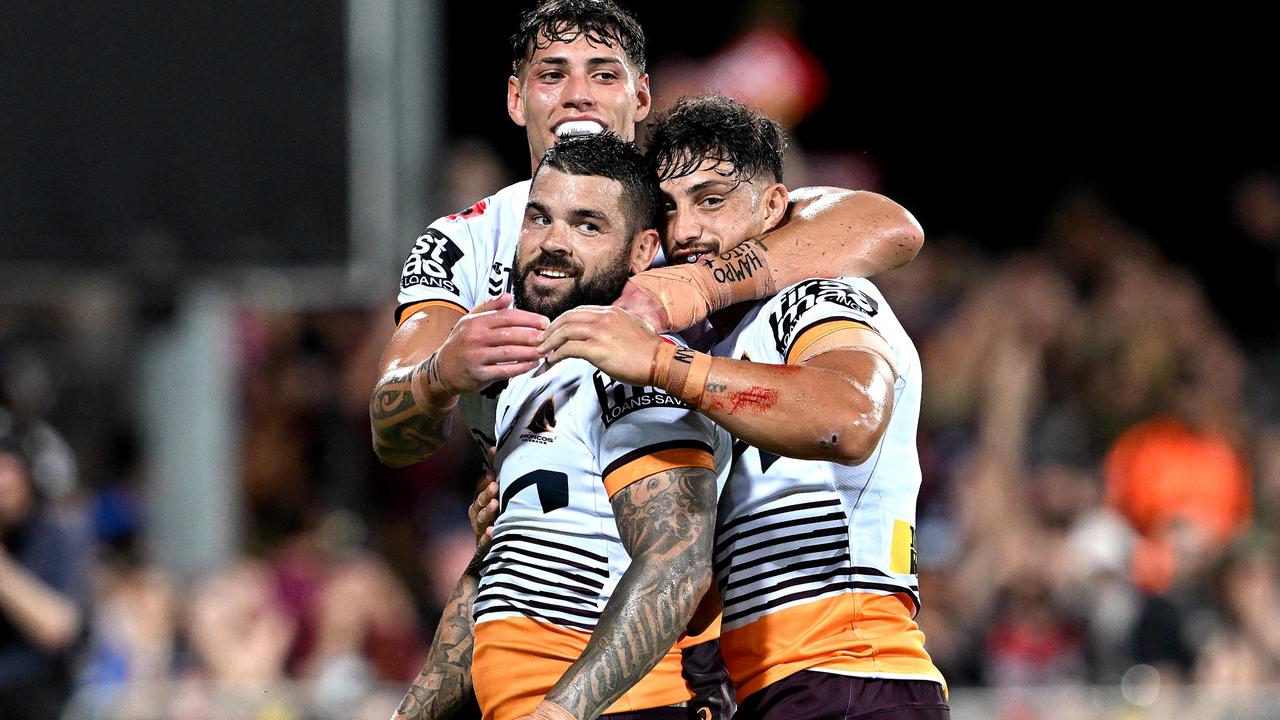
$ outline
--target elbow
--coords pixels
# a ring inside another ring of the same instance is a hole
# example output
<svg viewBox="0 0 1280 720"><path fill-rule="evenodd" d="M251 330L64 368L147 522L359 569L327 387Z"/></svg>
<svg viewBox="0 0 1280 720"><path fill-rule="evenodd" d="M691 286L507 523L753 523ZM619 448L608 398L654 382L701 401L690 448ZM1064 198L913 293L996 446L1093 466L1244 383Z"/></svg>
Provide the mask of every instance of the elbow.
<svg viewBox="0 0 1280 720"><path fill-rule="evenodd" d="M817 454L819 459L847 466L855 466L863 464L875 453L887 423L887 417L869 417L864 413L856 417L848 417L833 430L817 439Z"/></svg>
<svg viewBox="0 0 1280 720"><path fill-rule="evenodd" d="M879 203L886 219L886 227L889 239L897 250L895 258L901 266L913 260L922 248L924 241L924 232L921 225L911 212L889 198L873 193L875 200Z"/></svg>

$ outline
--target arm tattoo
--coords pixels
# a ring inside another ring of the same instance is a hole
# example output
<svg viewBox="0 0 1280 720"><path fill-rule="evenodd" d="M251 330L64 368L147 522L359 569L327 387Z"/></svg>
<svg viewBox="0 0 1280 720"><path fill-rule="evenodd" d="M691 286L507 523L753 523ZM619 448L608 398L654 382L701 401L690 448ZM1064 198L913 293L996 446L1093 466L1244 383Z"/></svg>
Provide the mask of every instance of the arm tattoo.
<svg viewBox="0 0 1280 720"><path fill-rule="evenodd" d="M474 642L474 626L472 620L472 608L478 584L474 577L465 574L460 579L443 612L424 666L404 697L392 720L442 720L454 714L472 695L471 667Z"/></svg>
<svg viewBox="0 0 1280 720"><path fill-rule="evenodd" d="M597 716L659 663L689 622L712 578L711 560L716 508L715 472L698 468L678 468L645 478L619 491L611 500L622 540L633 560L606 605L583 654L546 696L580 718Z"/></svg>
<svg viewBox="0 0 1280 720"><path fill-rule="evenodd" d="M390 372L383 376L375 388L370 404L370 416L375 450L379 457L390 464L404 465L419 461L441 447L451 431L454 412L450 409L435 416L425 414L415 401L411 375L415 368L411 366ZM434 353L428 360L425 372L438 374Z"/></svg>

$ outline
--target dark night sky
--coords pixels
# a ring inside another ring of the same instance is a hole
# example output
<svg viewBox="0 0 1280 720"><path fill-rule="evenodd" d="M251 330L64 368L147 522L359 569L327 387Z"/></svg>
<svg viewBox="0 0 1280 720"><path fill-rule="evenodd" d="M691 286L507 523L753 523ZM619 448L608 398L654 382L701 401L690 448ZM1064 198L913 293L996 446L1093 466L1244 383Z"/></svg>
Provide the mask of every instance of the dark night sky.
<svg viewBox="0 0 1280 720"><path fill-rule="evenodd" d="M346 250L343 6L338 0L221 0L217 3L46 3L18 0L0 5L0 97L7 98L0 112L0 234L5 246L0 257L74 257L86 262L120 260L122 238L166 227L191 261L222 262L250 258L270 264L340 259ZM1244 36L1259 20L1229 19L1196 28L1121 27L1111 18L929 17L927 23L908 14L843 17L867 9L849 5L837 21L825 1L787 4L801 40L824 62L832 85L826 102L793 130L797 141L809 150L864 150L882 169L885 192L915 212L932 238L958 232L997 248L1024 245L1035 239L1047 207L1066 189L1084 184L1099 189L1122 213L1164 242L1223 227L1228 184L1249 169L1280 167L1274 105L1274 62ZM511 167L521 168L526 156L523 133L507 120L503 105L509 54L506 40L526 2L446 2L447 125L453 134L480 134L493 140ZM740 3L632 2L649 33L651 66L672 55L704 59L743 29L749 13ZM1232 38L1225 50L1207 42L1212 35Z"/></svg>

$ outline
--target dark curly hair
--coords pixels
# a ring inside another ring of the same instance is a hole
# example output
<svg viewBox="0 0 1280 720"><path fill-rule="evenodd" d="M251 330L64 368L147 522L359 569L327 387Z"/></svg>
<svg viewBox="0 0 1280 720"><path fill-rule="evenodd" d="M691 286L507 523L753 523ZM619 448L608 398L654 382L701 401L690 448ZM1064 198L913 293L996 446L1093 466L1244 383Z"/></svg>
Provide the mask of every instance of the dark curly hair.
<svg viewBox="0 0 1280 720"><path fill-rule="evenodd" d="M647 153L652 171L660 181L686 176L696 171L708 159L720 164L716 171L726 176L734 174L742 181L750 181L762 175L773 182L781 182L786 140L779 124L735 99L719 95L682 98L655 118L649 129Z"/></svg>
<svg viewBox="0 0 1280 720"><path fill-rule="evenodd" d="M524 64L531 58L535 51L556 42L572 42L580 35L585 35L592 44L610 45L621 49L640 74L645 73L645 38L643 30L632 14L610 0L545 0L523 15L517 32L511 38L513 58L512 74L519 77Z"/></svg>
<svg viewBox="0 0 1280 720"><path fill-rule="evenodd" d="M628 233L631 237L643 230L657 227L659 208L659 190L656 178L651 171L646 160L633 143L625 141L611 131L595 134L575 135L559 141L545 152L534 175L535 179L545 166L570 175L602 177L618 181L623 187L621 202L628 224Z"/></svg>

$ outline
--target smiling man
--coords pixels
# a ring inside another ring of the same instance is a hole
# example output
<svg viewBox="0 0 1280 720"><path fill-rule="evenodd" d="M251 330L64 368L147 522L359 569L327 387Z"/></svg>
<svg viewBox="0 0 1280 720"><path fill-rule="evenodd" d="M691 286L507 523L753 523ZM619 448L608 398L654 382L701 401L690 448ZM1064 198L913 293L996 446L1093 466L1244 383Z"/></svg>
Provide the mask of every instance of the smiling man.
<svg viewBox="0 0 1280 720"><path fill-rule="evenodd" d="M547 330L542 348L551 363L587 360L620 382L666 390L735 435L733 470L719 505L715 565L723 609L720 645L739 697L738 720L943 720L949 716L942 677L925 651L923 634L913 620L921 601L916 567L915 508L921 477L915 439L921 396L921 368L917 352L881 293L866 279L814 277L785 288L773 299L732 308L711 317L720 337L705 354L663 343L644 322L616 308L579 308L562 313ZM784 140L777 124L729 98L683 99L656 123L650 142L650 159L660 178L667 211L665 249L675 258L716 253L732 256L745 240L769 229L785 215L787 192L781 181Z"/></svg>
<svg viewBox="0 0 1280 720"><path fill-rule="evenodd" d="M503 381L536 365L538 338L547 318L510 306L511 269L529 189L528 179L501 190L464 211L434 221L416 241L403 268L395 329L384 350L370 404L373 446L380 460L398 466L414 463L438 450L460 414L483 447L493 446L494 401ZM826 188L793 192L787 218L766 240L749 243L739 252L748 262L733 258L648 271L629 279L618 302L662 330L681 330L731 302L772 295L774 289L824 270L866 276L909 262L924 239L912 215L882 195ZM513 72L507 83L507 109L513 121L525 129L533 162L563 134L609 130L626 140L635 138L635 125L649 115L651 104L643 31L632 16L609 0L549 0L526 14L513 38ZM813 252L812 238L824 238L821 252Z"/></svg>
<svg viewBox="0 0 1280 720"><path fill-rule="evenodd" d="M446 718L472 681L484 717L503 720L524 716L552 720L606 717L616 720L688 720L690 716L715 717L712 708L697 702L697 689L686 677L681 649L674 647L710 584L717 495L731 460L728 435L663 391L624 385L582 360L570 360L517 375L499 395L495 464L503 510L494 527L492 550L468 569L449 604L460 621L437 636L400 717ZM640 153L610 133L570 139L549 150L533 180L514 269L517 304L557 318L582 303L601 304L615 299L630 275L648 266L657 248L657 186Z"/></svg>

